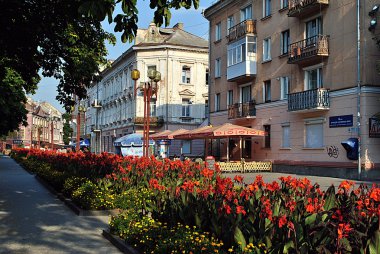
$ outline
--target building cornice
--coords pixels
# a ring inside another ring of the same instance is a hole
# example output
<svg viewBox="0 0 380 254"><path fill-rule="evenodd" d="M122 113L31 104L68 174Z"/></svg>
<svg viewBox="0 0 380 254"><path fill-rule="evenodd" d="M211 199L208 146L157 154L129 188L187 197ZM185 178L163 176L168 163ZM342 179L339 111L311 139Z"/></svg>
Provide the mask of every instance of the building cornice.
<svg viewBox="0 0 380 254"><path fill-rule="evenodd" d="M212 15L216 14L222 9L226 8L229 4L234 3L237 1L235 0L220 0L218 1L209 7L205 9L204 13L204 17L209 20L209 19Z"/></svg>
<svg viewBox="0 0 380 254"><path fill-rule="evenodd" d="M208 47L193 47L180 45L174 44L160 44L156 45L140 45L142 46L137 45L133 46L133 50L155 50L170 49L186 51L193 52L208 53L209 51Z"/></svg>

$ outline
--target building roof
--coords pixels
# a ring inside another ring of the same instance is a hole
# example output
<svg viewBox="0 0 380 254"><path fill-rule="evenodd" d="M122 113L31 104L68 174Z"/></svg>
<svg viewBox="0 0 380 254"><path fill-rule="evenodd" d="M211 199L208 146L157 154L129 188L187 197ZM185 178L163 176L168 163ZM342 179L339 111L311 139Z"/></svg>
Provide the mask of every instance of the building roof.
<svg viewBox="0 0 380 254"><path fill-rule="evenodd" d="M190 33L183 30L183 24L181 23L176 24L173 28L161 28L157 27L154 23L151 23L147 29L140 29L138 30L135 42L135 46L154 45L170 44L173 45L193 47L208 48L208 41L202 38Z"/></svg>

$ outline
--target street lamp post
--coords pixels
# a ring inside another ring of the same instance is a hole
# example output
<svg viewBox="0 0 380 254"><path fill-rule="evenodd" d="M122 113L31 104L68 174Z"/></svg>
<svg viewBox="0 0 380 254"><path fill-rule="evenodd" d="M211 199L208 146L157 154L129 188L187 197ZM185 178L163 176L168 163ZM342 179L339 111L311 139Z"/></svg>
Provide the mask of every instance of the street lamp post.
<svg viewBox="0 0 380 254"><path fill-rule="evenodd" d="M80 150L80 124L81 118L80 114L83 112L86 112L86 108L82 105L80 103L78 107L77 118L77 131L76 135L77 133L76 140L76 152L79 152Z"/></svg>
<svg viewBox="0 0 380 254"><path fill-rule="evenodd" d="M51 140L51 149L54 150L54 124L55 124L60 120L59 117L53 116L51 117L49 117L48 116L47 121L51 123L51 134L50 132Z"/></svg>
<svg viewBox="0 0 380 254"><path fill-rule="evenodd" d="M147 74L151 82L146 82L141 86L137 88L136 83L140 76L140 72L136 69L134 69L131 74L132 79L135 81L135 85L134 94L136 99L136 90L138 89L143 92L144 102L144 110L143 133L143 157L149 157L149 142L150 120L150 101L153 95L157 95L158 87L158 83L161 79L161 73L153 69L149 69Z"/></svg>

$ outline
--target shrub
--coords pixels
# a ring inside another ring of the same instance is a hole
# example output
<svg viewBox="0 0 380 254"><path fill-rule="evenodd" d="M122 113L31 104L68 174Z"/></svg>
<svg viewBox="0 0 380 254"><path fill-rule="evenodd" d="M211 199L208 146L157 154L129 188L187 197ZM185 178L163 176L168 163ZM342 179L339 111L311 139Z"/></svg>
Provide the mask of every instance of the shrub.
<svg viewBox="0 0 380 254"><path fill-rule="evenodd" d="M75 191L84 184L87 180L87 178L73 176L66 179L65 183L64 183L62 191L65 196L71 198L74 191Z"/></svg>
<svg viewBox="0 0 380 254"><path fill-rule="evenodd" d="M72 193L72 200L78 205L82 208L87 210L96 209L98 208L98 205L96 201L98 194L99 190L95 184L88 180L86 182L82 184L79 188Z"/></svg>

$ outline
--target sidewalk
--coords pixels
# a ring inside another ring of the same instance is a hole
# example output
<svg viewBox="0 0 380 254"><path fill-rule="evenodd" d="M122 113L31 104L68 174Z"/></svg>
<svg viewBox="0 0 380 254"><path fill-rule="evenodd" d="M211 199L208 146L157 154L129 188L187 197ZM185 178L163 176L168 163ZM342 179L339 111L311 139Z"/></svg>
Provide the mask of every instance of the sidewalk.
<svg viewBox="0 0 380 254"><path fill-rule="evenodd" d="M37 254L47 253L51 254L62 253L120 253L115 247L102 237L102 230L108 228L108 217L89 217L77 216L60 201L47 190L37 182L35 178L24 170L9 157L0 155L0 254L10 253Z"/></svg>

